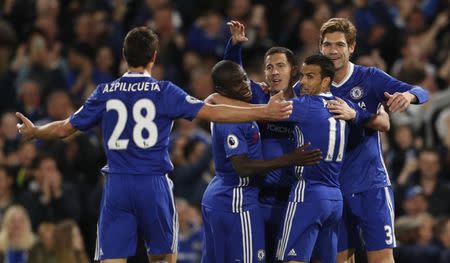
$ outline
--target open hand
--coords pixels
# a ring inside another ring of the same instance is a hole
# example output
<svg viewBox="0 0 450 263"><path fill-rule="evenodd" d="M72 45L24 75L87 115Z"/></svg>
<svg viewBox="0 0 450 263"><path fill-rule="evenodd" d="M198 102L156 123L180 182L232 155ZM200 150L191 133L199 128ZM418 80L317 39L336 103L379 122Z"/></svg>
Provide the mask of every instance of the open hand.
<svg viewBox="0 0 450 263"><path fill-rule="evenodd" d="M322 158L322 152L318 149L308 150L304 150L310 146L309 142L297 148L292 152L294 158L294 165L298 166L302 166L315 165L319 163Z"/></svg>
<svg viewBox="0 0 450 263"><path fill-rule="evenodd" d="M228 27L229 26L232 37L232 44L234 45L238 43L242 43L243 42L248 41L248 39L245 35L245 28L243 24L237 21L233 20L229 21L231 22L227 22Z"/></svg>
<svg viewBox="0 0 450 263"><path fill-rule="evenodd" d="M327 107L329 111L330 112L334 114L333 118L349 121L347 120L352 120L356 118L356 111L349 106L345 101L338 97L336 97L336 100L332 100L327 102Z"/></svg>

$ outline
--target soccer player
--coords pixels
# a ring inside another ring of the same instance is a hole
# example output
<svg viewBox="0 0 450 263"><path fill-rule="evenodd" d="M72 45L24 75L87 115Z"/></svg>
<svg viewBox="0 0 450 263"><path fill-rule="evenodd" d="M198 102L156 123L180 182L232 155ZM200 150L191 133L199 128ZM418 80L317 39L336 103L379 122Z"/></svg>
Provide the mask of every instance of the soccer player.
<svg viewBox="0 0 450 263"><path fill-rule="evenodd" d="M291 188L288 207L285 215L283 229L277 251L277 259L289 262L310 262L312 257L324 263L335 262L337 251L337 238L338 224L341 218L343 206L342 196L339 186L339 177L349 133L350 124L343 120L337 120L327 108L328 101L337 99L330 93L330 88L335 72L333 62L324 55L313 55L305 59L300 74L300 81L304 95L302 97L293 99L294 105L293 113L287 121L293 121L300 127L305 141L311 142L313 146L319 148L324 154L324 159L316 166L297 167L299 174L298 180ZM353 122L352 126L358 124Z"/></svg>
<svg viewBox="0 0 450 263"><path fill-rule="evenodd" d="M260 187L259 200L264 221L265 233L265 246L267 262L275 262L276 239L281 229L281 224L286 210L289 193L294 176L294 167L283 167L283 168L272 170L266 174ZM295 95L291 86L298 80L298 68L297 61L292 51L283 47L273 47L268 50L264 57L265 65L264 70L266 81L269 84L270 94L265 93L261 87L255 82L251 81L252 94L252 103L267 103L272 95L280 91L284 92L286 99L292 99ZM294 123L286 122L260 122L258 124L261 135L262 150L262 154L265 159L270 159L278 157L290 152L304 143L296 136L299 132ZM242 65L241 52L241 44L247 40L244 27L239 21L231 21L228 23L232 36L226 47L224 58L232 60ZM223 103L234 105L235 102L221 99Z"/></svg>
<svg viewBox="0 0 450 263"><path fill-rule="evenodd" d="M123 55L128 65L128 72L113 82L99 85L79 110L66 120L57 121L38 127L20 113L15 114L24 123L16 125L25 139L39 138L43 139L64 138L73 134L78 130L85 131L101 122L104 141L104 148L107 158L107 164L102 170L106 178L101 205L96 252L96 259L106 263L126 262L126 257L135 255L137 231L141 231L145 241L150 262L160 261L172 263L176 261L178 223L172 195L172 183L166 174L173 169L168 152L168 138L174 119L181 118L191 119L196 117L217 122L241 122L266 119L273 120L286 118L291 113L292 107L290 102L282 101L282 93L278 94L266 105L246 108L221 105L210 105L189 96L177 86L168 81L157 81L150 76L156 58L158 42L156 34L146 27L140 27L130 30L124 40Z"/></svg>
<svg viewBox="0 0 450 263"><path fill-rule="evenodd" d="M259 186L264 174L270 170L287 166L317 164L321 157L319 150L305 151L303 146L283 156L268 160L263 160L260 136L257 122L246 122L248 123L229 124L211 123L211 129L216 175L206 189L202 202L202 211L205 234L204 249L202 263L255 262L265 262L264 231L264 220L261 214L258 200ZM213 68L212 76L216 92L230 98L250 102L252 98L252 92L248 78L242 67L231 61L225 60L216 64Z"/></svg>
<svg viewBox="0 0 450 263"><path fill-rule="evenodd" d="M282 226L280 223L283 219L288 203L288 194L290 190L292 182L291 178L295 172L293 168L281 168L269 172L264 178L259 197L260 203L265 221L266 247L266 251L268 262L273 262L276 260L275 253L278 241L276 239L280 232ZM268 83L271 94L264 93L259 85L251 81L253 103L264 103L268 101L271 95L279 91L284 91L286 98L291 99L295 97L292 86L298 79L298 65L293 52L286 48L282 47L273 47L268 50L264 57L265 65L264 70L266 82ZM295 148L303 144L303 138L299 128L294 123L286 122L269 122L265 123L258 123L261 133L263 158L275 158L291 151ZM244 26L237 21L231 21L228 23L232 36L225 50L225 58L230 59L242 65L241 52L241 43L246 41L245 30ZM354 118L356 112L352 109L343 101L338 99L333 106L333 113L335 113L337 118L345 120L350 120ZM390 124L386 114L380 111L380 115L373 119L368 124L371 128L384 130ZM219 102L235 105L246 105L244 104L229 100L220 96L214 96L213 99Z"/></svg>
<svg viewBox="0 0 450 263"><path fill-rule="evenodd" d="M367 250L369 263L381 263L394 262L392 250L395 246L393 194L390 181L383 161L379 133L372 129L361 127L356 135L350 137L340 179L341 187L344 199L344 214L339 233L339 249L338 262L344 262L352 256L360 231ZM353 102L369 114L374 114L384 102L391 112L403 111L412 103L424 103L429 99L426 91L420 87L407 84L393 78L377 68L370 68L353 64L349 60L355 48L356 28L348 19L340 18L332 18L323 24L320 31L320 52L331 59L335 66L336 74L332 84L331 92L338 97L345 98ZM330 104L330 111L334 112L337 108Z"/></svg>

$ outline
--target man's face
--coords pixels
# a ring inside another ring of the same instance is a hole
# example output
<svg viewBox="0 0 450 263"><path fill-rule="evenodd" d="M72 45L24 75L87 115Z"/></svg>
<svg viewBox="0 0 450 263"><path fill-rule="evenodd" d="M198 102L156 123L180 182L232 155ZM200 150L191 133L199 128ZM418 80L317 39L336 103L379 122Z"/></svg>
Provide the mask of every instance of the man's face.
<svg viewBox="0 0 450 263"><path fill-rule="evenodd" d="M273 53L275 54L268 55L265 59L265 69L264 71L266 80L270 88L270 91L275 92L282 91L280 90L285 90L290 87L291 83L291 78L293 74L292 71L292 67L289 63L285 54L283 53Z"/></svg>
<svg viewBox="0 0 450 263"><path fill-rule="evenodd" d="M301 91L301 95L315 95L321 93L323 90L324 85L326 85L325 79L322 79L321 74L321 69L319 65L309 65L303 64L303 65L300 72L300 83L302 87Z"/></svg>
<svg viewBox="0 0 450 263"><path fill-rule="evenodd" d="M355 44L349 45L346 40L344 33L340 32L334 32L332 33L328 33L324 35L323 41L320 46L320 50L322 54L328 57L333 61L336 72L348 65L349 59L355 48Z"/></svg>
<svg viewBox="0 0 450 263"><path fill-rule="evenodd" d="M240 100L248 102L250 102L252 97L252 93L250 85L250 80L249 80L247 75L244 70L241 68L234 74L233 74L230 80L233 94L233 97Z"/></svg>

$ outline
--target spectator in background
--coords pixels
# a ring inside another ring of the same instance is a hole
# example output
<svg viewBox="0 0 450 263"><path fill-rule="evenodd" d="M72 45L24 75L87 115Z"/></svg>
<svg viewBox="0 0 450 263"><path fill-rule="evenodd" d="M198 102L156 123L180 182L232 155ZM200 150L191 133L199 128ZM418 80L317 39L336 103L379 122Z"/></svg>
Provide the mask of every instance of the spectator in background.
<svg viewBox="0 0 450 263"><path fill-rule="evenodd" d="M0 223L6 210L10 207L15 203L16 203L16 197L13 191L13 179L10 175L9 172L5 166L0 166Z"/></svg>
<svg viewBox="0 0 450 263"><path fill-rule="evenodd" d="M402 206L404 214L405 214L410 217L416 217L422 214L427 212L428 208L428 203L421 187L419 186L415 186L406 190L404 195L403 200Z"/></svg>
<svg viewBox="0 0 450 263"><path fill-rule="evenodd" d="M406 176L411 172L415 171L417 167L416 160L417 151L415 145L415 136L410 126L406 124L395 127L392 146L387 156L387 160L389 168L390 175L392 180L397 182L400 184L404 184L407 177Z"/></svg>
<svg viewBox="0 0 450 263"><path fill-rule="evenodd" d="M217 57L222 57L224 51L226 40L230 37L226 25L225 20L219 12L211 10L207 10L202 16L200 16L192 26L187 36L186 43L187 48L196 52L202 55L213 55Z"/></svg>
<svg viewBox="0 0 450 263"><path fill-rule="evenodd" d="M68 64L69 68L65 75L66 79L66 85L72 97L74 97L79 100L85 97L87 92L95 88L92 78L93 68L93 62L90 60L93 56L92 48L88 44L84 43L78 43L70 47L67 58L68 58Z"/></svg>
<svg viewBox="0 0 450 263"><path fill-rule="evenodd" d="M447 181L442 178L441 169L441 161L438 152L434 149L424 149L419 153L418 160L418 168L416 172L407 175L406 184L400 188L400 192L404 191L404 187L407 187L417 185L421 186L428 203L428 212L435 216L442 216L448 214L450 211L450 199L448 198L450 195L450 187Z"/></svg>
<svg viewBox="0 0 450 263"><path fill-rule="evenodd" d="M55 224L51 223L44 222L39 225L38 230L38 240L30 251L28 259L28 263L59 263L56 258L55 251L55 240L54 235Z"/></svg>
<svg viewBox="0 0 450 263"><path fill-rule="evenodd" d="M5 112L1 115L0 122L0 136L2 137L3 141L3 152L8 155L13 153L16 152L19 144L19 137L17 132L16 123L16 118L14 113L12 112ZM12 160L7 162L12 163L16 160ZM13 158L15 159L15 155Z"/></svg>
<svg viewBox="0 0 450 263"><path fill-rule="evenodd" d="M89 261L85 252L84 247L83 238L81 234L78 226L75 221L71 220L66 220L57 224L55 228L53 237L54 241L54 245L56 258L56 262L73 263L88 263Z"/></svg>
<svg viewBox="0 0 450 263"><path fill-rule="evenodd" d="M109 46L104 45L97 49L95 60L95 67L92 73L92 80L95 85L102 83L111 82L114 78L113 74L114 58L112 50ZM92 90L87 93L91 94Z"/></svg>
<svg viewBox="0 0 450 263"><path fill-rule="evenodd" d="M177 260L178 263L199 263L201 258L202 249L203 243L203 233L200 225L197 224L200 222L195 222L196 217L200 217L197 210L191 206L189 204L186 200L182 199L176 199L176 206L179 218L179 248Z"/></svg>
<svg viewBox="0 0 450 263"><path fill-rule="evenodd" d="M32 179L33 175L31 169L32 162L35 158L37 154L37 149L35 144L31 142L20 142L17 153L18 158L18 162L12 166L10 166L13 175L14 181L14 188L17 194L19 194L23 191L28 188L28 184Z"/></svg>
<svg viewBox="0 0 450 263"><path fill-rule="evenodd" d="M434 262L439 262L440 252L437 248L430 243L432 236L431 228L432 218L429 214L423 214L417 217L408 217L410 216L399 217L396 221L396 236L399 242L397 247L394 250L394 258L396 263L411 263Z"/></svg>
<svg viewBox="0 0 450 263"><path fill-rule="evenodd" d="M36 121L44 117L44 115L41 103L42 101L41 87L40 87L38 82L31 79L29 79L24 82L20 84L18 91L18 110L25 113L26 116L31 120Z"/></svg>
<svg viewBox="0 0 450 263"><path fill-rule="evenodd" d="M36 31L30 34L28 46L28 54L25 48L16 54L15 60L18 61L17 70L16 87L19 87L21 83L28 79L32 79L38 82L40 87L41 87L43 96L46 97L50 92L56 88L65 88L64 76L62 70L58 68L56 63L59 61L59 56L53 52L59 53L58 48L49 49L48 44L43 33L39 31Z"/></svg>
<svg viewBox="0 0 450 263"><path fill-rule="evenodd" d="M30 220L26 211L23 207L15 205L17 206L11 206L6 212L3 219L0 231L0 254L2 258L2 262L21 263L26 263L26 259L29 251L35 242L35 237L31 229Z"/></svg>
<svg viewBox="0 0 450 263"><path fill-rule="evenodd" d="M65 182L56 165L55 161L52 157L43 155L37 157L33 162L32 166L34 173L34 179L29 186L29 190L24 192L20 198L21 203L26 207L31 219L33 229L37 229L37 226L42 222L57 222L67 218L79 220L80 216L80 204L79 197L73 185Z"/></svg>

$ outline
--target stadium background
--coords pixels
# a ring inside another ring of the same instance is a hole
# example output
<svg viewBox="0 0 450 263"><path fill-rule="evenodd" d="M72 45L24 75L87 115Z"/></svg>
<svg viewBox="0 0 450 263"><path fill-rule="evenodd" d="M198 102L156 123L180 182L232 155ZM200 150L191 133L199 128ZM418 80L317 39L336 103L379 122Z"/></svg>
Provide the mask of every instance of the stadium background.
<svg viewBox="0 0 450 263"><path fill-rule="evenodd" d="M110 81L124 73L125 66L121 56L122 41L126 31L135 26L148 25L159 34L160 48L153 76L157 79L168 79L202 100L212 92L210 69L221 58L229 34L226 22L232 19L244 22L249 40L243 48L244 66L252 80L263 81L263 54L270 47L277 45L291 48L299 59L318 51L319 26L331 17L349 17L358 29L356 51L351 60L359 64L379 67L402 81L422 86L430 92L430 102L421 106L412 106L403 114L391 114L391 130L383 135L383 153L396 196L396 232L399 248L395 250L397 262L450 262L450 45L449 2L444 0L336 0L332 1L308 0L251 1L247 0L212 1L202 0L84 0L0 0L0 217L0 255L4 256L14 246L29 252L29 262L87 262L83 255L92 260L95 246L95 233L102 182L99 169L105 162L98 129L64 141L41 142L22 142L16 131L14 111L20 111L39 124L66 118L78 108L98 83ZM179 262L195 262L201 251L201 217L198 209L204 189L213 175L209 127L208 123L177 121L172 135L170 152L175 168L170 175L174 181L180 220L180 249ZM142 243L131 262L144 262ZM27 229L27 218L31 219L31 229Z"/></svg>

